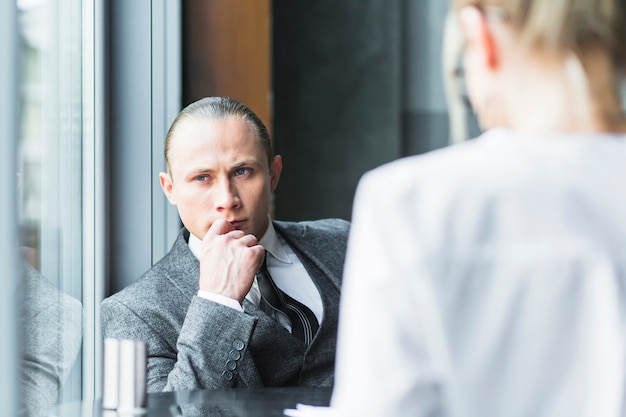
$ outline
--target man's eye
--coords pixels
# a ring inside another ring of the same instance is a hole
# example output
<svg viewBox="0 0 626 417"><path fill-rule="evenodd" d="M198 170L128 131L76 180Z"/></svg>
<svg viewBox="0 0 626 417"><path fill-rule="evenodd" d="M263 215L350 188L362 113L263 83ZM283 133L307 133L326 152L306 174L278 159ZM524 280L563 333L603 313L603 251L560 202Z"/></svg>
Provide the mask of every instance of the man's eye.
<svg viewBox="0 0 626 417"><path fill-rule="evenodd" d="M246 168L239 168L235 171L235 175L238 176L242 176L248 174L250 171L250 169Z"/></svg>
<svg viewBox="0 0 626 417"><path fill-rule="evenodd" d="M209 177L206 175L200 175L195 177L195 180L199 182L204 182L209 180Z"/></svg>

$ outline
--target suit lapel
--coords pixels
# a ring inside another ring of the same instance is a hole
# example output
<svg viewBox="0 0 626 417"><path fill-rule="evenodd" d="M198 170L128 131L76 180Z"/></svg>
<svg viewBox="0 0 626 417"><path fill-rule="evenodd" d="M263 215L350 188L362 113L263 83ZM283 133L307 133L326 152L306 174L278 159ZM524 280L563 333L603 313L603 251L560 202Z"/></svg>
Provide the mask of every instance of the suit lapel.
<svg viewBox="0 0 626 417"><path fill-rule="evenodd" d="M323 246L323 242L319 242L316 238L307 235L308 227L299 223L293 223L274 221L275 228L294 250L318 288L322 285L321 280L331 284L339 292L341 285L340 278L329 268L323 256L323 252L318 249Z"/></svg>
<svg viewBox="0 0 626 417"><path fill-rule="evenodd" d="M188 247L188 242L189 232L184 228L179 234L170 251L163 260L170 264L165 270L167 277L177 289L179 289L190 301L197 294L199 287L199 262Z"/></svg>

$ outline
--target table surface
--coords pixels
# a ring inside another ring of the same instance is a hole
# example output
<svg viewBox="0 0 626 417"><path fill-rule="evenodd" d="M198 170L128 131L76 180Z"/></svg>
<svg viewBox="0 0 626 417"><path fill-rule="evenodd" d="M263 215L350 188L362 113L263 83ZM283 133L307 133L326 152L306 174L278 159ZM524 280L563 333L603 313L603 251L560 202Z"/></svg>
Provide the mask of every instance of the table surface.
<svg viewBox="0 0 626 417"><path fill-rule="evenodd" d="M79 403L70 403L59 406L54 411L52 416L65 417L114 417L129 416L154 417L275 417L284 416L284 409L295 408L298 403L321 406L327 406L330 401L332 390L327 388L284 387L286 388L271 388L249 389L244 388L190 391L155 393L148 394L148 407L144 414L124 414L106 410L102 410L100 400L91 404Z"/></svg>

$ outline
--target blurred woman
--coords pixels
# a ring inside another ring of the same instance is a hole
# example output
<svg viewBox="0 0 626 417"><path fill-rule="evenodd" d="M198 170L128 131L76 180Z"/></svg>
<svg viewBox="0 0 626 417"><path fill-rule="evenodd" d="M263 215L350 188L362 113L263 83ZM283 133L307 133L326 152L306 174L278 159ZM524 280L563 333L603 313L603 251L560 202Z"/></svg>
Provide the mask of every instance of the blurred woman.
<svg viewBox="0 0 626 417"><path fill-rule="evenodd" d="M484 132L480 137L433 152L396 161L365 174L356 193L342 294L335 387L330 406L343 416L620 416L626 413L624 405L626 358L626 119L620 97L626 58L626 2L622 0L453 0L454 27L461 29L463 70L456 73L465 80L468 97Z"/></svg>

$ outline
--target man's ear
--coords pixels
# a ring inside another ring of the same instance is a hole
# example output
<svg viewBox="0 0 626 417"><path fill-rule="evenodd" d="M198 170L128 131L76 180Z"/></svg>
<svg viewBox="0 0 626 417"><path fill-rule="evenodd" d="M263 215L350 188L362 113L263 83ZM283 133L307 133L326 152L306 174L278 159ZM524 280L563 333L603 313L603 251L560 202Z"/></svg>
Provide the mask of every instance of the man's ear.
<svg viewBox="0 0 626 417"><path fill-rule="evenodd" d="M161 172L159 175L160 184L165 195L170 203L175 206L176 202L173 193L173 182L170 175L167 173Z"/></svg>
<svg viewBox="0 0 626 417"><path fill-rule="evenodd" d="M481 62L489 71L497 68L499 62L497 49L494 34L485 15L478 8L471 6L465 6L459 12L458 19L462 30L465 36L466 48L476 52Z"/></svg>
<svg viewBox="0 0 626 417"><path fill-rule="evenodd" d="M276 155L271 161L270 166L270 179L271 191L274 192L277 186L279 181L282 168L282 158L280 155Z"/></svg>

